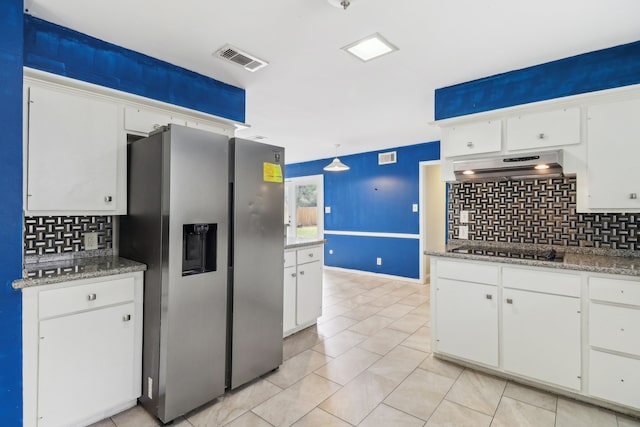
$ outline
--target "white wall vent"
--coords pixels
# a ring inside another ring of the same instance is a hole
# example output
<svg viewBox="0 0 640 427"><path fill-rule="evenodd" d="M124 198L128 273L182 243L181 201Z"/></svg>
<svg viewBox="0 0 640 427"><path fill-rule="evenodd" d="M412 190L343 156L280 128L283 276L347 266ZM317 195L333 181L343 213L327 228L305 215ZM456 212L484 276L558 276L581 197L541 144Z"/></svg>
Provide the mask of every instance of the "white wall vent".
<svg viewBox="0 0 640 427"><path fill-rule="evenodd" d="M378 156L378 163L379 165L392 164L397 162L397 152L395 151L390 151L392 152L379 153Z"/></svg>
<svg viewBox="0 0 640 427"><path fill-rule="evenodd" d="M214 55L219 58L236 64L241 66L250 72L254 72L268 65L268 62L258 58L231 45L227 44L215 52Z"/></svg>

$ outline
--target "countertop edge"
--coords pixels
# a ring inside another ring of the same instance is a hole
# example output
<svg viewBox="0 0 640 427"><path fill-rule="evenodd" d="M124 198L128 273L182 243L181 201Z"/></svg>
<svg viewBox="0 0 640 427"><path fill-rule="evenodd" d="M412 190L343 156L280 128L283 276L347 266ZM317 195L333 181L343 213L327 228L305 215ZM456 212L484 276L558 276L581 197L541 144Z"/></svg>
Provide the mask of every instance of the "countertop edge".
<svg viewBox="0 0 640 427"><path fill-rule="evenodd" d="M294 249L303 247L312 246L323 245L327 243L329 241L326 239L320 239L318 240L308 241L294 242L289 244L285 244L284 249L286 250L290 249Z"/></svg>
<svg viewBox="0 0 640 427"><path fill-rule="evenodd" d="M519 265L548 268L591 272L607 274L613 274L631 276L640 276L640 270L631 268L576 264L566 261L562 262L544 261L525 259L499 258L488 256L459 253L455 253L433 250L425 250L424 255L441 257L459 259L464 259L505 264ZM616 257L607 257L611 259Z"/></svg>

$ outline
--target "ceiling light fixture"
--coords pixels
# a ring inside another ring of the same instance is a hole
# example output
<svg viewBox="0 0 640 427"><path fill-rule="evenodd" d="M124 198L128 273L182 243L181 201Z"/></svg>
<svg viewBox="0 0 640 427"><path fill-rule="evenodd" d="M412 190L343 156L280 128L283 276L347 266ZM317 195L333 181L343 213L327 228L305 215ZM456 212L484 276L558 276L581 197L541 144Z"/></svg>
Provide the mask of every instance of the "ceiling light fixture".
<svg viewBox="0 0 640 427"><path fill-rule="evenodd" d="M398 48L386 40L383 36L378 33L375 33L358 41L341 48L364 62L374 59L393 52L399 50Z"/></svg>
<svg viewBox="0 0 640 427"><path fill-rule="evenodd" d="M342 8L345 10L350 6L351 2L350 0L328 0L328 1L332 6Z"/></svg>
<svg viewBox="0 0 640 427"><path fill-rule="evenodd" d="M323 168L323 170L331 172L338 172L345 171L350 169L350 167L340 161L337 154L339 145L341 144L335 144L336 149L336 155L332 162L328 165Z"/></svg>

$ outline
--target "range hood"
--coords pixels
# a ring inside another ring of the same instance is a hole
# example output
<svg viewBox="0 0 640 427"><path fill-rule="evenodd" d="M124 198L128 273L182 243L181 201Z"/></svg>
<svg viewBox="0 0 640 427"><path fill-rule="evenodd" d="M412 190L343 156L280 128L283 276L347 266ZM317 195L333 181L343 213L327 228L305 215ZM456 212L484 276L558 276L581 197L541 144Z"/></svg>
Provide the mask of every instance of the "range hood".
<svg viewBox="0 0 640 427"><path fill-rule="evenodd" d="M504 156L454 161L453 166L456 181L469 181L536 178L549 178L562 176L562 150L538 152L519 155Z"/></svg>

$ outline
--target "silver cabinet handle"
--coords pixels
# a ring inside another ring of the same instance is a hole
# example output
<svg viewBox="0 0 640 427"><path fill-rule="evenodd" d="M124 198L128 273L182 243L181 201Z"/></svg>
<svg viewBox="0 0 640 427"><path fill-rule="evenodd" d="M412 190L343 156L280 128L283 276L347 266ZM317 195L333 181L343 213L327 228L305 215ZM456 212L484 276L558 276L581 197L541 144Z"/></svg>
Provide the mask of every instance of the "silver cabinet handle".
<svg viewBox="0 0 640 427"><path fill-rule="evenodd" d="M542 140L546 138L546 135L543 133L539 133L538 135L538 139Z"/></svg>
<svg viewBox="0 0 640 427"><path fill-rule="evenodd" d="M472 148L474 145L472 141L468 141L470 142L467 142L466 146L469 148Z"/></svg>
<svg viewBox="0 0 640 427"><path fill-rule="evenodd" d="M309 253L308 255L309 257L313 257L314 256L313 253Z"/></svg>
<svg viewBox="0 0 640 427"><path fill-rule="evenodd" d="M291 277L296 277L296 273L291 273Z"/></svg>
<svg viewBox="0 0 640 427"><path fill-rule="evenodd" d="M104 197L104 201L107 203L108 203L112 202L113 198L111 195L108 195Z"/></svg>
<svg viewBox="0 0 640 427"><path fill-rule="evenodd" d="M513 304L513 300L511 298L507 298L506 300L507 304Z"/></svg>
<svg viewBox="0 0 640 427"><path fill-rule="evenodd" d="M630 193L629 198L630 199L637 199L637 193Z"/></svg>
<svg viewBox="0 0 640 427"><path fill-rule="evenodd" d="M95 293L94 294L90 294L87 296L87 300L89 301L93 301L96 300L97 296Z"/></svg>
<svg viewBox="0 0 640 427"><path fill-rule="evenodd" d="M131 315L129 314L127 314L123 316L123 321L126 322L130 321L131 319Z"/></svg>
<svg viewBox="0 0 640 427"><path fill-rule="evenodd" d="M300 271L299 273L300 275L304 275L304 271Z"/></svg>
<svg viewBox="0 0 640 427"><path fill-rule="evenodd" d="M491 294L486 294L485 298L488 300L492 300L492 298L493 298Z"/></svg>

